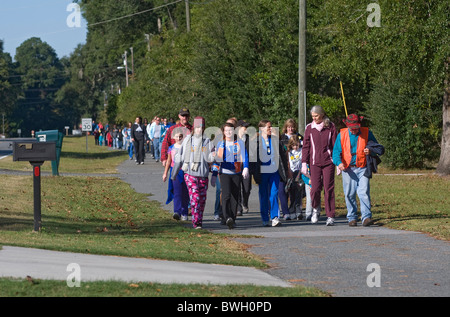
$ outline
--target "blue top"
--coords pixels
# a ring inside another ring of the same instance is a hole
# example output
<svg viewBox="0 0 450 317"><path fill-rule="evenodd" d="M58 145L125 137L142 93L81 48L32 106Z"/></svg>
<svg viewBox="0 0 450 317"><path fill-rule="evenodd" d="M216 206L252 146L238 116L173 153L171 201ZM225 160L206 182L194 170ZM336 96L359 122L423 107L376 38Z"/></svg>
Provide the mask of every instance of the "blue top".
<svg viewBox="0 0 450 317"><path fill-rule="evenodd" d="M243 162L243 168L249 168L249 161L248 152L246 151L244 141L240 140L235 141L220 141L217 146L217 150L218 149L224 148L223 160L220 164L220 168L221 172L229 173L235 173L235 169L234 162Z"/></svg>

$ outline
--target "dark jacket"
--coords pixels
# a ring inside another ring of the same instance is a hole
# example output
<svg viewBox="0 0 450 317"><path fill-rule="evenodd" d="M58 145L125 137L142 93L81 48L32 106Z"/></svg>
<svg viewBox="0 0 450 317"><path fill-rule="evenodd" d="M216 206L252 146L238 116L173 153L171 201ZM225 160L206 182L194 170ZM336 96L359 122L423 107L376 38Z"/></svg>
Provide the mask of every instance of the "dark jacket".
<svg viewBox="0 0 450 317"><path fill-rule="evenodd" d="M131 138L135 139L135 140L143 142L144 141L148 140L148 138L146 130L144 125L142 123L140 126L142 131L136 131L136 130L139 126L139 125L135 123L132 125L131 132Z"/></svg>
<svg viewBox="0 0 450 317"><path fill-rule="evenodd" d="M257 156L257 162L250 162L249 167L249 171L253 176L256 183L260 185L261 175L261 168L262 162L260 157L260 153L262 149L262 145L260 149L260 137L258 137L256 142ZM278 164L278 172L280 176L280 181L285 182L287 181L287 159L286 152L282 143L278 141L278 151L279 159Z"/></svg>
<svg viewBox="0 0 450 317"><path fill-rule="evenodd" d="M370 151L371 155L366 155L367 167L366 171L364 175L365 176L369 178L372 178L372 173L377 173L377 167L381 162L381 158L380 160L379 155L383 155L385 151L385 148L381 145L371 140L369 140L366 146Z"/></svg>

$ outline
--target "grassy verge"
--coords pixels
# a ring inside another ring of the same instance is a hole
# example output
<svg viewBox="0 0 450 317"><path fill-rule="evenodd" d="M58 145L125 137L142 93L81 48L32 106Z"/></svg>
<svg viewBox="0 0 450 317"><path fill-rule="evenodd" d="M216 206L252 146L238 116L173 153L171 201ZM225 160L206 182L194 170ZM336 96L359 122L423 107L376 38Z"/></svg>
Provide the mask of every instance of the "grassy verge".
<svg viewBox="0 0 450 317"><path fill-rule="evenodd" d="M222 286L195 284L186 285L182 284L137 283L130 283L113 281L105 282L84 282L78 287L68 288L66 282L57 281L35 280L0 279L0 296L15 297L107 297L179 297L189 293L188 297L320 297L329 296L325 293L317 289L298 286L288 288L278 287L242 285L230 285Z"/></svg>
<svg viewBox="0 0 450 317"><path fill-rule="evenodd" d="M384 171L390 175L375 174L370 182L371 190L371 198L373 218L378 225L382 225L394 229L416 231L426 233L438 239L446 240L450 240L450 178L440 177L425 170L422 176L406 175L403 171L402 175L392 175L395 171ZM343 192L341 175L336 178L336 185L335 189L336 197L336 211L338 215L345 216L347 212ZM421 174L419 170L414 173Z"/></svg>
<svg viewBox="0 0 450 317"><path fill-rule="evenodd" d="M197 231L183 226L172 219L170 213L160 209L157 203L148 201L146 195L137 193L127 184L116 178L104 177L42 177L42 229L40 234L32 233L33 223L32 178L25 176L2 175L2 181L5 186L0 195L1 204L0 211L0 244L87 253L186 261L262 267L266 266L262 260L248 253L243 245L230 239L225 235L213 234L207 231Z"/></svg>
<svg viewBox="0 0 450 317"><path fill-rule="evenodd" d="M86 137L64 137L62 147L59 168L59 173L100 173L113 174L117 173L116 166L128 157L126 151L118 150L112 150L104 146L96 146L95 141L93 136L88 136L88 151L86 152ZM0 169L5 169L25 171L32 171L32 166L27 162L13 162L12 155L0 160ZM52 171L51 162L45 162L42 166L42 171Z"/></svg>

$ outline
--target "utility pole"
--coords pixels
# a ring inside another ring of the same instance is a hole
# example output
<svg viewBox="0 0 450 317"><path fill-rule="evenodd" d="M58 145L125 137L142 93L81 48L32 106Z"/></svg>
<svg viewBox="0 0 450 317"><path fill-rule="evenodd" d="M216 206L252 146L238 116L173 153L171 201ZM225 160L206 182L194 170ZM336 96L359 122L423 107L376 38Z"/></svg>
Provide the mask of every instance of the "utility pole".
<svg viewBox="0 0 450 317"><path fill-rule="evenodd" d="M306 0L299 0L299 59L298 82L298 129L299 133L304 134L306 126Z"/></svg>
<svg viewBox="0 0 450 317"><path fill-rule="evenodd" d="M127 51L125 51L124 56L124 64L126 71L126 87L128 87L128 72L127 57Z"/></svg>
<svg viewBox="0 0 450 317"><path fill-rule="evenodd" d="M190 32L190 15L189 0L185 0L186 12L186 20L187 28L187 32Z"/></svg>
<svg viewBox="0 0 450 317"><path fill-rule="evenodd" d="M134 74L135 76L134 69L134 60L133 47L130 47L131 52L132 64L132 79L134 79Z"/></svg>

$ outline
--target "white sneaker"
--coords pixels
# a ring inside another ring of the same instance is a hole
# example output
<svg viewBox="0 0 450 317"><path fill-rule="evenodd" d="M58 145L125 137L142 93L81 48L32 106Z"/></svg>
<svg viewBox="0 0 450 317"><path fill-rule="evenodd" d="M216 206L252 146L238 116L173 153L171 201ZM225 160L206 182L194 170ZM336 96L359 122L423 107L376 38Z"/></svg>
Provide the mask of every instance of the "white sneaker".
<svg viewBox="0 0 450 317"><path fill-rule="evenodd" d="M281 223L278 218L279 217L276 217L272 219L272 227L279 226L281 225Z"/></svg>
<svg viewBox="0 0 450 317"><path fill-rule="evenodd" d="M187 221L188 220L188 216L182 215L181 218L182 221Z"/></svg>
<svg viewBox="0 0 450 317"><path fill-rule="evenodd" d="M318 210L317 209L313 209L313 213L311 218L311 222L315 224L316 223L318 222L320 214Z"/></svg>
<svg viewBox="0 0 450 317"><path fill-rule="evenodd" d="M335 219L331 217L328 217L326 221L326 226L334 226L334 221Z"/></svg>

